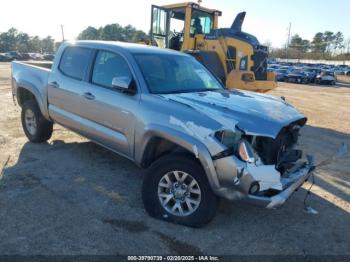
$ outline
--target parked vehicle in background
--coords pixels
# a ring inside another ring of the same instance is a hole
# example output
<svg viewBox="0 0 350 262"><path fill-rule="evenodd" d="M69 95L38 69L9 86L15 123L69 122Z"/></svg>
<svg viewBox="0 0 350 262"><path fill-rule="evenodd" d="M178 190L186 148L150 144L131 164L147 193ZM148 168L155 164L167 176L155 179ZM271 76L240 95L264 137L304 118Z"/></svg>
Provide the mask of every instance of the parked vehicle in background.
<svg viewBox="0 0 350 262"><path fill-rule="evenodd" d="M43 54L45 55L38 53L22 53L15 51L10 51L3 54L0 54L1 56L0 61L14 61L12 60L25 61L32 60L39 61L44 60L49 61L53 61L55 56L56 55L50 54Z"/></svg>
<svg viewBox="0 0 350 262"><path fill-rule="evenodd" d="M32 53L22 53L15 51L11 51L4 54L12 60L25 61L31 60L36 60L32 58Z"/></svg>
<svg viewBox="0 0 350 262"><path fill-rule="evenodd" d="M286 71L289 73L295 68L292 66L288 66L284 65L279 68L280 69L288 70Z"/></svg>
<svg viewBox="0 0 350 262"><path fill-rule="evenodd" d="M9 62L13 61L13 59L3 54L0 54L0 62Z"/></svg>
<svg viewBox="0 0 350 262"><path fill-rule="evenodd" d="M340 65L334 68L334 70L335 74L338 75L346 75L347 73L350 69L347 65Z"/></svg>
<svg viewBox="0 0 350 262"><path fill-rule="evenodd" d="M16 60L19 56L19 52L15 51L8 51L10 52L6 52L5 55L6 56L13 60Z"/></svg>
<svg viewBox="0 0 350 262"><path fill-rule="evenodd" d="M30 57L29 53L21 53L17 56L16 60L26 61L31 60L31 55Z"/></svg>
<svg viewBox="0 0 350 262"><path fill-rule="evenodd" d="M342 70L338 70L340 69L334 71L335 76L336 75L345 75L345 72Z"/></svg>
<svg viewBox="0 0 350 262"><path fill-rule="evenodd" d="M308 76L309 82L314 83L315 81L316 75L317 77L318 73L320 73L321 70L320 70L316 68L304 67L303 70Z"/></svg>
<svg viewBox="0 0 350 262"><path fill-rule="evenodd" d="M276 80L279 81L285 81L285 79L288 74L289 73L287 69L277 69L276 71L275 69Z"/></svg>
<svg viewBox="0 0 350 262"><path fill-rule="evenodd" d="M55 57L55 55L51 54L44 54L43 56L43 60L49 61L53 61Z"/></svg>
<svg viewBox="0 0 350 262"><path fill-rule="evenodd" d="M30 53L31 59L34 60L38 61L43 60L43 55L39 53Z"/></svg>
<svg viewBox="0 0 350 262"><path fill-rule="evenodd" d="M335 75L334 72L330 71L323 71L318 75L316 76L315 83L320 84L328 84L335 85L337 80Z"/></svg>
<svg viewBox="0 0 350 262"><path fill-rule="evenodd" d="M309 83L309 77L307 73L306 73L301 69L295 69L293 70L285 76L285 82L295 83L302 84L302 83L304 84Z"/></svg>
<svg viewBox="0 0 350 262"><path fill-rule="evenodd" d="M130 159L140 166L148 169L144 179L142 191L144 207L151 216L168 221L196 227L206 224L215 216L218 196L233 200L240 200L266 208L275 208L280 206L308 179L315 167L311 156L307 160L302 157L302 151L296 148L300 130L305 125L307 118L282 98L238 90L227 90L214 75L192 56L171 50L126 43L94 41L78 41L74 43L66 42L62 44L50 69L45 67L51 63L35 63L12 62L12 93L22 110L21 115L23 130L31 142L44 142L51 138L54 121Z"/></svg>
<svg viewBox="0 0 350 262"><path fill-rule="evenodd" d="M272 64L268 65L268 68L272 69L274 71L280 68L280 65L278 64Z"/></svg>

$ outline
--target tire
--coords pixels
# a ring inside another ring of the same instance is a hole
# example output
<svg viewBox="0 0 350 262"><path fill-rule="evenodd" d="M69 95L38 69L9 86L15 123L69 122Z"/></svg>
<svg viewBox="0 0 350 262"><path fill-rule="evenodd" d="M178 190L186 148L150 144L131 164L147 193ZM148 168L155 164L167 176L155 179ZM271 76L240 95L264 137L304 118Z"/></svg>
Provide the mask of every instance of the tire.
<svg viewBox="0 0 350 262"><path fill-rule="evenodd" d="M171 154L162 157L152 164L148 169L143 181L142 193L143 203L146 210L150 216L170 222L191 227L200 227L210 222L214 217L216 213L218 202L218 198L213 192L210 186L205 173L202 167L195 158L190 155L184 154ZM186 191L188 196L181 199L176 199L177 192L175 187L177 182L175 174L176 172L181 178L186 177L182 186L178 185L178 190L183 191L183 184L187 185ZM170 209L179 203L184 214L180 215L180 208L176 208L173 212ZM198 205L189 203L193 210L191 211L188 204L192 199L196 199ZM192 177L198 185L190 187L192 183ZM164 187L166 181L171 187ZM172 190L165 193L162 191L167 189ZM198 192L193 194L187 191ZM163 199L164 195L170 197ZM167 175L169 180L165 179Z"/></svg>
<svg viewBox="0 0 350 262"><path fill-rule="evenodd" d="M53 123L45 119L40 110L36 101L34 100L29 100L24 103L22 107L21 118L22 126L25 134L30 141L35 143L39 143L44 142L50 139L52 135L53 129Z"/></svg>
<svg viewBox="0 0 350 262"><path fill-rule="evenodd" d="M334 82L333 80L331 83L332 86L335 86L336 84L335 80Z"/></svg>

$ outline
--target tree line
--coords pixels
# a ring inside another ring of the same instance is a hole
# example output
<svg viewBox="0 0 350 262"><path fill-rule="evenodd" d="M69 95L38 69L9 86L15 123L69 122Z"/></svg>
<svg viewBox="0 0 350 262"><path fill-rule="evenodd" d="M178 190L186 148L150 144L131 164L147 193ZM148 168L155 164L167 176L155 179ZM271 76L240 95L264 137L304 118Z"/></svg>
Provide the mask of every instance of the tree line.
<svg viewBox="0 0 350 262"><path fill-rule="evenodd" d="M20 32L15 28L11 28L6 32L0 33L0 52L15 51L26 53L31 53L29 52L38 53L53 53L55 50L55 43L54 39L50 36L44 37L46 38L41 38L37 36L30 36L26 33Z"/></svg>
<svg viewBox="0 0 350 262"><path fill-rule="evenodd" d="M128 25L124 27L116 23L112 23L114 24L109 24L103 27L97 28L90 26L88 27L79 34L78 37L79 40L103 40L112 41L133 42L137 42L141 39L147 37L147 34L141 30L137 30L136 28L131 25Z"/></svg>
<svg viewBox="0 0 350 262"><path fill-rule="evenodd" d="M312 40L304 39L298 34L294 34L291 38L290 42L283 48L270 48L270 56L277 58L305 59L333 59L337 60L350 59L350 40L345 40L343 33L339 32L326 31L324 32L319 32L315 34Z"/></svg>
<svg viewBox="0 0 350 262"><path fill-rule="evenodd" d="M14 28L10 28L7 32L0 33L0 52L15 51L23 53L54 53L62 42L57 42L50 36L43 38L36 36L30 36L26 33L21 32ZM116 23L112 24L109 24L103 27L97 28L89 26L78 35L78 40L107 40L112 41L135 42L148 36L146 33L130 25L124 27Z"/></svg>
<svg viewBox="0 0 350 262"><path fill-rule="evenodd" d="M350 59L350 39L345 41L343 34L340 32L325 31L316 33L312 40L304 39L298 34L294 34L291 38L290 42L283 48L272 48L269 42L265 43L269 48L270 57L281 58L306 59L333 59L337 60ZM0 33L0 52L17 51L24 53L32 52L35 53L54 53L62 42L55 42L51 35L44 38L36 36L30 36L26 33L21 32L14 28L10 28L7 32ZM130 42L137 42L142 39L148 38L148 34L130 25L124 27L117 23L113 23L97 28L90 26L85 29L78 35L77 39L82 40L104 40Z"/></svg>

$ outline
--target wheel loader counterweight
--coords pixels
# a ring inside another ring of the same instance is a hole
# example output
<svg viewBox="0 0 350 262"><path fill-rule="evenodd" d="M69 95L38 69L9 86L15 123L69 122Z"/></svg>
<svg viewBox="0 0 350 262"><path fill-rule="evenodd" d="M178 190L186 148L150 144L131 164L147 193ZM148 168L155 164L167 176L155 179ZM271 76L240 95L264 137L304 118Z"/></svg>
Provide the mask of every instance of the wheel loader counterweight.
<svg viewBox="0 0 350 262"><path fill-rule="evenodd" d="M239 13L230 28L218 28L218 17L222 15L221 11L206 8L195 3L190 2L161 6L152 5L151 20L151 38L153 43L162 48L168 48L188 53L192 55L206 66L210 70L230 89L236 88L259 92L266 92L277 87L277 83L273 72L267 72L267 47L260 44L256 37L242 31L242 26L245 16L245 12Z"/></svg>

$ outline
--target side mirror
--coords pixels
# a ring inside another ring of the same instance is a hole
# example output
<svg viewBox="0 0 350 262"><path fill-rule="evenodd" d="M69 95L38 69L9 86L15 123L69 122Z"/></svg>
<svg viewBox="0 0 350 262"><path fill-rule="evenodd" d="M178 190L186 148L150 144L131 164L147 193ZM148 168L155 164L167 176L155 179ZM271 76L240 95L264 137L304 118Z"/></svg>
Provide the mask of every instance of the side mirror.
<svg viewBox="0 0 350 262"><path fill-rule="evenodd" d="M112 87L117 89L124 93L133 94L137 93L136 92L136 91L132 86L132 82L133 80L131 76L121 76L117 77L113 77L112 82Z"/></svg>

